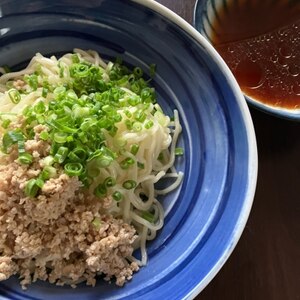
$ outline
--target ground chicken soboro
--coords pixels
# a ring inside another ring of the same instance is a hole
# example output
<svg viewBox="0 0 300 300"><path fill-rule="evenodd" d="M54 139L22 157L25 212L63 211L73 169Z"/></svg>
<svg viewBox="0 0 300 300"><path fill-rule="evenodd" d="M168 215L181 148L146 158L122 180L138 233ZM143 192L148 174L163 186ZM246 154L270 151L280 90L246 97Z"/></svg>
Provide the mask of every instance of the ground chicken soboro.
<svg viewBox="0 0 300 300"><path fill-rule="evenodd" d="M34 161L30 166L17 163L17 150L12 149L9 155L2 157L2 163L0 167L0 238L0 280L5 280L17 273L21 279L21 285L25 289L27 285L39 279L60 285L69 284L75 287L76 283L84 281L89 285L95 286L97 274L104 274L106 281L116 277L116 284L122 286L126 281L131 279L133 272L138 270L137 264L128 262L125 258L133 253L133 243L137 237L135 229L129 225L107 213L107 209L110 205L112 199L106 198L101 201L92 195L87 194L81 187L81 183L77 177L70 177L62 172L58 172L57 176L47 181L44 185L40 194L34 199L25 196L24 189L27 180L37 177L43 167L43 157L48 155L50 147L48 143L39 139L39 133L44 129L42 125L37 125L35 129L35 138L25 142L26 151L33 155ZM94 218L102 219L100 227L93 225Z"/></svg>

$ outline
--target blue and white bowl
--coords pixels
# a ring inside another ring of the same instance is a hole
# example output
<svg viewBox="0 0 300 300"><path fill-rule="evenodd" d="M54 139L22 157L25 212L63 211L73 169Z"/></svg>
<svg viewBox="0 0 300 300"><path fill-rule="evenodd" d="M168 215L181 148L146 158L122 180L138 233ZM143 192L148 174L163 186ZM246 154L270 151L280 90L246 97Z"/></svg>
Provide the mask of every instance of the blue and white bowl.
<svg viewBox="0 0 300 300"><path fill-rule="evenodd" d="M184 181L179 189L161 200L167 212L164 227L156 239L148 245L149 261L147 266L143 268L122 288L99 281L94 288L82 284L75 289L55 286L44 282L33 283L26 291L22 291L16 277L0 283L0 293L3 299L81 299L190 299L196 296L214 277L228 258L239 240L249 215L255 191L257 174L257 155L255 134L246 102L234 78L224 62L210 44L191 26L174 13L154 1L104 0L77 1L65 0L5 0L0 2L0 65L5 64L18 69L37 52L47 55L70 52L74 47L97 50L106 60L118 56L127 64L140 66L147 72L149 64L157 64L157 74L153 83L158 93L158 101L170 115L175 107L179 110L183 131L180 144L185 150L185 156L175 164L184 174Z"/></svg>
<svg viewBox="0 0 300 300"><path fill-rule="evenodd" d="M225 10L227 11L231 9L232 0L197 0L195 5L194 12L194 16L193 25L211 44L213 35L218 35L217 29L213 26L216 19L220 19L220 12ZM282 118L296 121L300 121L300 111L299 107L293 108L285 108L279 105L277 106L265 103L262 102L248 95L244 94L247 101L250 105L264 112L272 115L278 117ZM270 10L277 5L275 3L284 3L281 5L286 5L290 9L294 9L296 12L300 7L299 2L295 1L287 2L286 3L278 1L269 2ZM257 5L259 10L260 1L251 4L251 1L249 1L249 5ZM236 2L234 4L238 7L240 3Z"/></svg>

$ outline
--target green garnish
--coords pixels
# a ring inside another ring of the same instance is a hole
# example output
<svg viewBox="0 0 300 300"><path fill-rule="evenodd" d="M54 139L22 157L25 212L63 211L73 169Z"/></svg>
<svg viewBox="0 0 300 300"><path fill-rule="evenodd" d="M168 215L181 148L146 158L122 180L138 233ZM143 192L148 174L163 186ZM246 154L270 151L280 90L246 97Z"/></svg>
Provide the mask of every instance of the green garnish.
<svg viewBox="0 0 300 300"><path fill-rule="evenodd" d="M34 198L37 194L40 188L38 184L37 185L37 180L35 179L30 179L27 183L25 187L25 194L26 196Z"/></svg>
<svg viewBox="0 0 300 300"><path fill-rule="evenodd" d="M62 164L65 160L67 157L69 151L70 150L66 147L60 146L62 147L59 147L55 155L54 156L54 161L60 164Z"/></svg>
<svg viewBox="0 0 300 300"><path fill-rule="evenodd" d="M23 100L21 95L35 91L40 95L34 105L26 107L23 112L24 124L20 129L5 131L2 140L2 149L7 154L11 146L17 145L19 154L18 163L29 165L33 163L33 155L25 151L25 143L36 135L35 126L42 125L46 128L37 134L40 140L50 142L50 155L43 159L44 167L38 178L31 179L26 183L25 194L30 197L35 197L47 180L57 176L59 167L66 174L70 176L77 176L87 188L94 180L106 168L117 162L121 169L126 170L133 166L142 169L146 166L135 158L139 151L139 144L130 145L126 139L118 135L119 123L122 122L129 132L141 134L154 126L153 118L165 124L167 119L156 103L154 88L149 87L148 82L143 79L143 70L137 66L131 70L122 64L122 59L117 59L115 63L109 63L106 69L83 60L80 54L71 54L71 66L59 61L57 65L57 75L62 79L58 85L53 84L43 72L41 65L37 67L34 73L29 75L25 75L20 79L27 83L21 92L14 88L9 89L8 94L12 102L16 104ZM94 190L94 194L99 198L107 196L108 190L113 190L117 179L108 175ZM127 180L122 183L123 188L128 190L133 189L137 186L137 182L133 180ZM113 199L118 202L123 199L123 194L119 191L114 191L112 195ZM2 128L8 129L11 122L10 118L2 121ZM110 149L107 136L114 138L113 143L117 150ZM149 72L152 78L155 73L155 65L150 65ZM125 153L131 153L130 157L119 157ZM176 155L182 155L177 148L175 149Z"/></svg>
<svg viewBox="0 0 300 300"><path fill-rule="evenodd" d="M153 78L155 76L156 70L156 64L151 64L149 70L151 78Z"/></svg>
<svg viewBox="0 0 300 300"><path fill-rule="evenodd" d="M134 155L136 155L137 154L139 149L139 145L137 144L132 144L130 148L130 152Z"/></svg>
<svg viewBox="0 0 300 300"><path fill-rule="evenodd" d="M184 152L183 148L179 147L175 148L175 155L180 156L184 154Z"/></svg>
<svg viewBox="0 0 300 300"><path fill-rule="evenodd" d="M11 122L11 120L9 119L5 119L4 121L3 119L1 126L5 129L7 129Z"/></svg>
<svg viewBox="0 0 300 300"><path fill-rule="evenodd" d="M111 177L107 177L104 182L104 184L107 188L112 187L116 184L116 182L115 178Z"/></svg>
<svg viewBox="0 0 300 300"><path fill-rule="evenodd" d="M18 158L18 161L23 164L31 164L33 160L33 158L31 154L29 153L25 153L27 152L20 154Z"/></svg>
<svg viewBox="0 0 300 300"><path fill-rule="evenodd" d="M123 169L127 169L131 166L135 164L135 160L131 158L127 158L123 160L120 164L121 168Z"/></svg>
<svg viewBox="0 0 300 300"><path fill-rule="evenodd" d="M101 219L99 217L95 217L92 222L92 223L96 230L99 230L101 226Z"/></svg>
<svg viewBox="0 0 300 300"><path fill-rule="evenodd" d="M122 187L128 190L135 188L137 184L136 181L132 180L128 180L124 182L122 186L124 186Z"/></svg>
<svg viewBox="0 0 300 300"><path fill-rule="evenodd" d="M15 144L18 144L18 147L20 144L20 150L21 148L23 149L24 136L21 131L15 130L13 131L8 131L3 135L2 142L4 152L7 152L9 147L10 147Z"/></svg>
<svg viewBox="0 0 300 300"><path fill-rule="evenodd" d="M44 141L48 140L49 136L49 135L47 131L42 131L40 134L40 139L44 140Z"/></svg>
<svg viewBox="0 0 300 300"><path fill-rule="evenodd" d="M25 80L32 89L33 91L37 90L38 86L38 76L35 74L31 74L33 75L25 75L24 78Z"/></svg>
<svg viewBox="0 0 300 300"><path fill-rule="evenodd" d="M94 191L94 195L100 198L104 197L104 195L105 197L107 193L107 189L105 185L103 184L99 184L95 189Z"/></svg>
<svg viewBox="0 0 300 300"><path fill-rule="evenodd" d="M41 179L45 180L44 181L49 179L52 178L56 177L57 173L56 169L54 167L47 165L49 166L45 166L41 174Z"/></svg>
<svg viewBox="0 0 300 300"><path fill-rule="evenodd" d="M123 196L121 192L117 191L115 191L112 196L113 198L116 202L120 202L123 198Z"/></svg>
<svg viewBox="0 0 300 300"><path fill-rule="evenodd" d="M10 100L15 104L19 103L21 99L21 96L18 90L13 88L9 90L8 93Z"/></svg>
<svg viewBox="0 0 300 300"><path fill-rule="evenodd" d="M81 163L75 162L73 163L68 163L64 165L64 169L66 174L70 176L79 176L83 173L84 169L83 165Z"/></svg>
<svg viewBox="0 0 300 300"><path fill-rule="evenodd" d="M155 216L151 213L147 211L143 211L141 214L141 217L151 223L154 223L155 219Z"/></svg>

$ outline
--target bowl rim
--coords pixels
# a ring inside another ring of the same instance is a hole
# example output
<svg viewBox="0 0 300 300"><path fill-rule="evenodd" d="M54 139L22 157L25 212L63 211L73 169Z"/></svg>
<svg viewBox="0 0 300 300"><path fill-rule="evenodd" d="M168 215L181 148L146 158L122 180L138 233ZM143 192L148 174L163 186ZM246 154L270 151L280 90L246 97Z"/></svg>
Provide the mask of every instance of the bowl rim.
<svg viewBox="0 0 300 300"><path fill-rule="evenodd" d="M151 0L130 0L145 6L162 15L177 25L192 37L196 42L200 43L203 47L215 61L220 68L221 71L228 77L231 87L238 102L245 123L248 143L249 163L249 178L248 187L243 206L233 236L230 246L219 259L213 268L201 282L191 290L185 299L192 299L198 295L216 275L225 263L238 243L249 217L254 198L257 183L258 165L257 145L254 127L248 106L243 94L235 78L226 63L205 37L190 24L176 13L158 2ZM197 0L194 7L196 7L198 0Z"/></svg>

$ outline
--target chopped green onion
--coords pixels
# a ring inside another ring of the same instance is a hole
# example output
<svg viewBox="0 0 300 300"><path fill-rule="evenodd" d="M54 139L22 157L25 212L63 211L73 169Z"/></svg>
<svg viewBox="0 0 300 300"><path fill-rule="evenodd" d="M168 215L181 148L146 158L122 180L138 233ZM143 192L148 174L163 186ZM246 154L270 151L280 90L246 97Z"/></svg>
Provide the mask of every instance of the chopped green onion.
<svg viewBox="0 0 300 300"><path fill-rule="evenodd" d="M49 136L49 133L46 131L42 131L40 134L40 139L44 140L44 141L48 140Z"/></svg>
<svg viewBox="0 0 300 300"><path fill-rule="evenodd" d="M43 101L39 101L34 107L33 109L35 110L33 111L39 114L41 114L45 112L46 111L46 107Z"/></svg>
<svg viewBox="0 0 300 300"><path fill-rule="evenodd" d="M42 188L44 184L44 180L40 178L37 178L35 182L36 185L40 188Z"/></svg>
<svg viewBox="0 0 300 300"><path fill-rule="evenodd" d="M68 134L67 133L59 132L55 132L53 136L53 140L57 143L62 144L66 142L68 137Z"/></svg>
<svg viewBox="0 0 300 300"><path fill-rule="evenodd" d="M144 100L145 100L151 97L152 95L150 88L147 87L145 88L141 91L140 95L143 101Z"/></svg>
<svg viewBox="0 0 300 300"><path fill-rule="evenodd" d="M145 167L144 163L137 162L137 164L138 168L142 169L146 168Z"/></svg>
<svg viewBox="0 0 300 300"><path fill-rule="evenodd" d="M140 132L142 129L142 124L139 122L134 122L132 126L132 129L136 132Z"/></svg>
<svg viewBox="0 0 300 300"><path fill-rule="evenodd" d="M133 82L130 87L130 88L134 93L139 94L140 92L140 87L138 83L137 82Z"/></svg>
<svg viewBox="0 0 300 300"><path fill-rule="evenodd" d="M103 168L108 167L111 163L113 160L113 158L109 156L104 156L97 158L95 161L95 163L98 167Z"/></svg>
<svg viewBox="0 0 300 300"><path fill-rule="evenodd" d="M33 75L25 75L24 80L25 78L25 80L34 91L37 90L38 86L38 78L36 74L31 74Z"/></svg>
<svg viewBox="0 0 300 300"><path fill-rule="evenodd" d="M163 153L161 152L158 157L157 159L160 161L163 161L164 157Z"/></svg>
<svg viewBox="0 0 300 300"><path fill-rule="evenodd" d="M43 86L42 93L42 97L46 98L48 94L48 90L49 92L48 88L44 87Z"/></svg>
<svg viewBox="0 0 300 300"><path fill-rule="evenodd" d="M132 117L132 113L128 110L125 110L124 113L127 117L127 118L131 118Z"/></svg>
<svg viewBox="0 0 300 300"><path fill-rule="evenodd" d="M122 186L124 186L122 187L129 190L135 188L137 184L136 181L132 180L128 180L124 182Z"/></svg>
<svg viewBox="0 0 300 300"><path fill-rule="evenodd" d="M135 67L133 71L134 75L138 78L142 77L143 73L142 69L139 67Z"/></svg>
<svg viewBox="0 0 300 300"><path fill-rule="evenodd" d="M45 119L44 116L40 115L38 115L37 114L36 119L39 124L44 124L45 123Z"/></svg>
<svg viewBox="0 0 300 300"><path fill-rule="evenodd" d="M104 185L109 188L109 187L113 187L116 183L116 182L115 178L111 177L107 177L104 181Z"/></svg>
<svg viewBox="0 0 300 300"><path fill-rule="evenodd" d="M45 122L50 126L62 131L62 132L71 133L76 133L78 130L71 127L67 126L61 121L52 120L52 121Z"/></svg>
<svg viewBox="0 0 300 300"><path fill-rule="evenodd" d="M90 118L85 119L82 123L81 122L80 129L83 131L87 132L92 128L90 127L96 126L97 122L97 120Z"/></svg>
<svg viewBox="0 0 300 300"><path fill-rule="evenodd" d="M59 77L62 78L64 77L64 67L59 64Z"/></svg>
<svg viewBox="0 0 300 300"><path fill-rule="evenodd" d="M86 150L85 150L81 147L76 147L74 150L69 153L68 157L69 157L71 161L76 162L84 161L86 159L87 155Z"/></svg>
<svg viewBox="0 0 300 300"><path fill-rule="evenodd" d="M11 72L11 70L9 66L5 65L1 67L4 69L5 73L7 73Z"/></svg>
<svg viewBox="0 0 300 300"><path fill-rule="evenodd" d="M120 165L122 169L127 169L135 163L135 160L131 158L127 157L129 158L127 158L122 161L121 161Z"/></svg>
<svg viewBox="0 0 300 300"><path fill-rule="evenodd" d="M3 135L2 142L3 146L6 152L8 150L6 149L14 144L18 143L20 141L24 141L24 137L22 133L18 131L14 130L16 131L8 131Z"/></svg>
<svg viewBox="0 0 300 300"><path fill-rule="evenodd" d="M32 197L32 198L36 196L39 190L39 186L36 183L36 179L30 179L26 184L25 188L25 192L24 190L26 196L31 197Z"/></svg>
<svg viewBox="0 0 300 300"><path fill-rule="evenodd" d="M78 54L72 54L72 62L75 63L79 63L80 61Z"/></svg>
<svg viewBox="0 0 300 300"><path fill-rule="evenodd" d="M72 90L68 90L66 94L66 97L67 99L72 101L73 102L77 101L78 99L78 97L76 93Z"/></svg>
<svg viewBox="0 0 300 300"><path fill-rule="evenodd" d="M68 137L67 135L66 142L70 142L74 141L74 139L72 135L69 135Z"/></svg>
<svg viewBox="0 0 300 300"><path fill-rule="evenodd" d="M133 126L133 122L127 119L126 121L125 119L125 124L128 130L132 130Z"/></svg>
<svg viewBox="0 0 300 300"><path fill-rule="evenodd" d="M184 152L183 148L179 147L178 147L176 148L175 149L175 155L178 155L179 156L184 154Z"/></svg>
<svg viewBox="0 0 300 300"><path fill-rule="evenodd" d="M149 69L150 76L152 79L155 75L156 71L156 64L150 64Z"/></svg>
<svg viewBox="0 0 300 300"><path fill-rule="evenodd" d="M86 144L88 141L87 135L83 132L79 132L78 135L78 136L80 140L83 144Z"/></svg>
<svg viewBox="0 0 300 300"><path fill-rule="evenodd" d="M101 226L101 219L99 217L95 217L92 222L92 223L96 230L99 230Z"/></svg>
<svg viewBox="0 0 300 300"><path fill-rule="evenodd" d="M103 184L99 184L95 189L94 191L94 195L100 198L104 197L104 195L105 197L107 193L107 189L105 185Z"/></svg>
<svg viewBox="0 0 300 300"><path fill-rule="evenodd" d="M77 176L81 175L84 169L83 165L81 163L75 162L71 162L73 163L66 163L64 167L65 173L70 176Z"/></svg>
<svg viewBox="0 0 300 300"><path fill-rule="evenodd" d="M3 119L1 126L5 129L7 129L11 122L11 120L9 119L5 119L4 121Z"/></svg>
<svg viewBox="0 0 300 300"><path fill-rule="evenodd" d="M107 167L111 164L115 157L115 155L112 151L105 147L101 147L103 148L97 150L93 153L92 153L88 159L88 161L93 161L94 166L96 166L102 168Z"/></svg>
<svg viewBox="0 0 300 300"><path fill-rule="evenodd" d="M23 164L31 164L33 160L33 156L29 153L25 152L25 153L20 154L18 158L18 161Z"/></svg>
<svg viewBox="0 0 300 300"><path fill-rule="evenodd" d="M140 102L141 104L141 100L140 97L136 95L133 95L129 97L127 101L131 106L137 106Z"/></svg>
<svg viewBox="0 0 300 300"><path fill-rule="evenodd" d="M41 173L41 179L45 180L49 180L48 179L56 177L57 173L56 169L54 167L50 166L45 166Z"/></svg>
<svg viewBox="0 0 300 300"><path fill-rule="evenodd" d="M61 146L58 150L54 157L54 161L60 163L60 164L64 162L67 156L69 151L68 148Z"/></svg>
<svg viewBox="0 0 300 300"><path fill-rule="evenodd" d="M146 129L151 129L149 128L153 127L154 124L152 120L149 120L144 126Z"/></svg>
<svg viewBox="0 0 300 300"><path fill-rule="evenodd" d="M70 69L70 73L71 77L76 77L74 78L81 77L86 77L89 73L89 66L85 64L81 63L79 63L71 65Z"/></svg>
<svg viewBox="0 0 300 300"><path fill-rule="evenodd" d="M18 154L25 153L25 141L23 140L21 140L17 142L18 148L18 153L20 153Z"/></svg>
<svg viewBox="0 0 300 300"><path fill-rule="evenodd" d="M117 191L115 191L112 196L115 201L118 202L122 200L123 198L123 196L121 192Z"/></svg>
<svg viewBox="0 0 300 300"><path fill-rule="evenodd" d="M143 110L137 110L134 114L135 121L136 120L140 122L144 122L145 121L147 116Z"/></svg>
<svg viewBox="0 0 300 300"><path fill-rule="evenodd" d="M9 97L11 101L15 104L19 103L21 99L21 96L18 90L16 89L10 89L8 92Z"/></svg>
<svg viewBox="0 0 300 300"><path fill-rule="evenodd" d="M54 94L57 98L62 98L60 97L65 96L66 88L63 86L59 86L55 88L53 92Z"/></svg>
<svg viewBox="0 0 300 300"><path fill-rule="evenodd" d="M132 144L130 148L130 152L134 155L136 155L139 149L139 145L137 144Z"/></svg>
<svg viewBox="0 0 300 300"><path fill-rule="evenodd" d="M151 213L147 211L143 211L141 215L141 217L151 223L154 223L155 219L155 216Z"/></svg>
<svg viewBox="0 0 300 300"><path fill-rule="evenodd" d="M88 107L82 107L78 105L77 105L73 107L73 114L75 118L83 118L89 116L90 112L90 108Z"/></svg>

